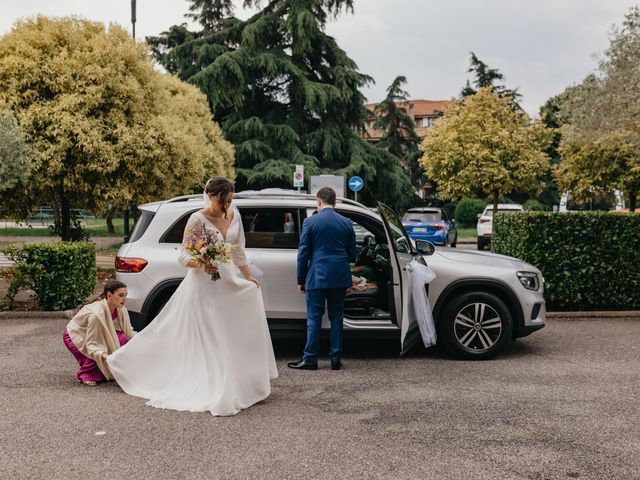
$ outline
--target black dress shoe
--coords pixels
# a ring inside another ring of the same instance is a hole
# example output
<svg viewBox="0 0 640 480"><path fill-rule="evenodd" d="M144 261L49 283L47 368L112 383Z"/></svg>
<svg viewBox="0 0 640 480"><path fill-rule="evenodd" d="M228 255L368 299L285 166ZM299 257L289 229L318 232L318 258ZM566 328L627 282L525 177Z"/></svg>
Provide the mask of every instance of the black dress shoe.
<svg viewBox="0 0 640 480"><path fill-rule="evenodd" d="M293 369L308 370L317 370L318 366L317 367L317 363L313 363L307 362L303 359L301 359L296 362L292 362L288 363L288 367Z"/></svg>
<svg viewBox="0 0 640 480"><path fill-rule="evenodd" d="M334 370L341 370L343 366L342 362L339 360L335 362L331 362L331 369Z"/></svg>

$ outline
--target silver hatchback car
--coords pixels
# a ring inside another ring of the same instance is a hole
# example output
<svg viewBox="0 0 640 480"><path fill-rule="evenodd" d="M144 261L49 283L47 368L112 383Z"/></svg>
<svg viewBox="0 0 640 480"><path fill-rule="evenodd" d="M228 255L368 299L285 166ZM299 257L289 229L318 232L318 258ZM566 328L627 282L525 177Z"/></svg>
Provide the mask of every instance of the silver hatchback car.
<svg viewBox="0 0 640 480"><path fill-rule="evenodd" d="M353 222L359 247L358 270L368 272L368 289L347 293L344 321L345 336L398 338L401 354L405 353L421 338L411 304L407 266L413 259L426 264L438 275L426 286L438 333L438 344L456 356L468 359L486 359L498 354L510 340L528 335L544 326L546 315L542 275L538 269L514 258L494 254L435 247L427 241L411 241L394 211L379 203L378 213L358 203L339 198L335 209ZM247 254L263 273L261 281L267 317L272 335L304 334L306 330L305 297L296 290L296 258L302 223L315 212L315 197L290 191L270 189L235 193L233 203L240 213L245 231ZM177 262L184 228L190 215L203 207L202 195L191 195L140 206L140 216L127 243L122 245L116 258L116 277L128 285L129 293L127 304L134 326L138 330L150 323L171 296L186 274L186 269ZM324 318L323 329L329 329L328 318Z"/></svg>

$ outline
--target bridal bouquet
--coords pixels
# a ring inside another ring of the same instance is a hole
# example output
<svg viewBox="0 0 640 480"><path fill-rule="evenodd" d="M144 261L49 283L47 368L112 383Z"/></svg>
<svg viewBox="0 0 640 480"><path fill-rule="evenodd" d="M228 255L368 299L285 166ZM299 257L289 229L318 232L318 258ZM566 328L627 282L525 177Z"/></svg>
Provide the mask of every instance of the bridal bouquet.
<svg viewBox="0 0 640 480"><path fill-rule="evenodd" d="M220 234L209 232L203 226L200 230L192 232L185 248L190 253L191 257L201 265L209 265L217 267L224 263L228 263L232 260L232 256L234 245L226 242ZM216 281L220 279L219 271L211 275L212 280Z"/></svg>

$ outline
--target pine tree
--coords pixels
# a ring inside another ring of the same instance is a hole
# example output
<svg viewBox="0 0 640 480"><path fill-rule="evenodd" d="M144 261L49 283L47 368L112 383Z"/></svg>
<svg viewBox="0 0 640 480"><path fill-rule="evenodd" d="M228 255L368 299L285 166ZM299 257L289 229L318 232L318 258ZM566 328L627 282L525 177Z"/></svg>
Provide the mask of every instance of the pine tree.
<svg viewBox="0 0 640 480"><path fill-rule="evenodd" d="M217 23L217 30L190 33L179 46L171 43L180 31L178 26L152 41L164 48L163 54L155 56L166 68L201 88L207 96L215 118L221 125L227 139L236 145L237 188L290 187L295 164L303 164L307 174L333 173L347 176L358 175L364 179L365 186L360 198L367 202L379 200L396 205L405 198L410 190L409 180L393 155L364 141L361 137L367 114L361 89L373 81L370 77L359 72L357 66L325 31L328 20L345 10L353 11L353 0L270 0L261 11L245 21L231 17ZM197 5L211 4L222 5L211 0ZM257 3L248 0L244 5Z"/></svg>
<svg viewBox="0 0 640 480"><path fill-rule="evenodd" d="M374 112L376 118L373 127L384 132L378 146L384 149L399 159L406 172L410 175L411 181L415 189L419 191L424 181L424 172L418 161L420 157L419 147L420 139L415 131L415 122L408 112L412 107L408 93L403 88L407 81L405 76L397 76L387 90L387 94L384 100L377 105Z"/></svg>
<svg viewBox="0 0 640 480"><path fill-rule="evenodd" d="M493 69L479 59L474 52L471 52L470 65L467 73L473 73L474 76L473 87L468 79L465 86L462 90L460 96L463 98L474 95L481 89L486 87L490 87L492 91L500 95L510 98L513 106L521 110L519 103L518 103L522 96L519 92L517 88L512 90L501 84L496 84L496 82L504 80L504 75L496 69Z"/></svg>
<svg viewBox="0 0 640 480"><path fill-rule="evenodd" d="M419 139L415 131L415 124L412 117L407 113L411 106L408 93L403 88L407 79L403 76L397 76L387 90L387 95L384 100L377 105L375 109L376 120L374 124L375 129L385 131L379 145L397 157L404 161L410 153L418 149Z"/></svg>
<svg viewBox="0 0 640 480"><path fill-rule="evenodd" d="M200 24L203 28L203 33L206 34L220 30L224 19L232 16L234 12L233 0L191 0L191 4L189 8L190 13L184 15Z"/></svg>

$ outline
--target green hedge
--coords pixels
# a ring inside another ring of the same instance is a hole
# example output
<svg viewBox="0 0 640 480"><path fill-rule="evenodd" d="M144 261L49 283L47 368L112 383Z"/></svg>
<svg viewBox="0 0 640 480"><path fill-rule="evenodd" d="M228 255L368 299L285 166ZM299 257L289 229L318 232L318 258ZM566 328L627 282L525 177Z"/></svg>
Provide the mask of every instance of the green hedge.
<svg viewBox="0 0 640 480"><path fill-rule="evenodd" d="M478 221L477 215L483 212L487 205L486 201L474 198L464 198L457 203L454 216L458 225L464 228L470 228L475 227Z"/></svg>
<svg viewBox="0 0 640 480"><path fill-rule="evenodd" d="M563 310L628 310L640 308L640 215L630 215L602 212L574 212L568 213L522 212L496 215L493 224L492 248L494 252L519 258L539 268L545 278L545 298L550 309Z"/></svg>
<svg viewBox="0 0 640 480"><path fill-rule="evenodd" d="M10 247L4 250L5 254L16 263L12 269L8 295L7 298L11 304L16 293L22 289L29 288L35 292L35 299L41 308L48 310L64 310L72 308L83 302L86 298L94 292L96 285L96 259L95 244L88 242L59 242L57 243L29 244L19 247Z"/></svg>

